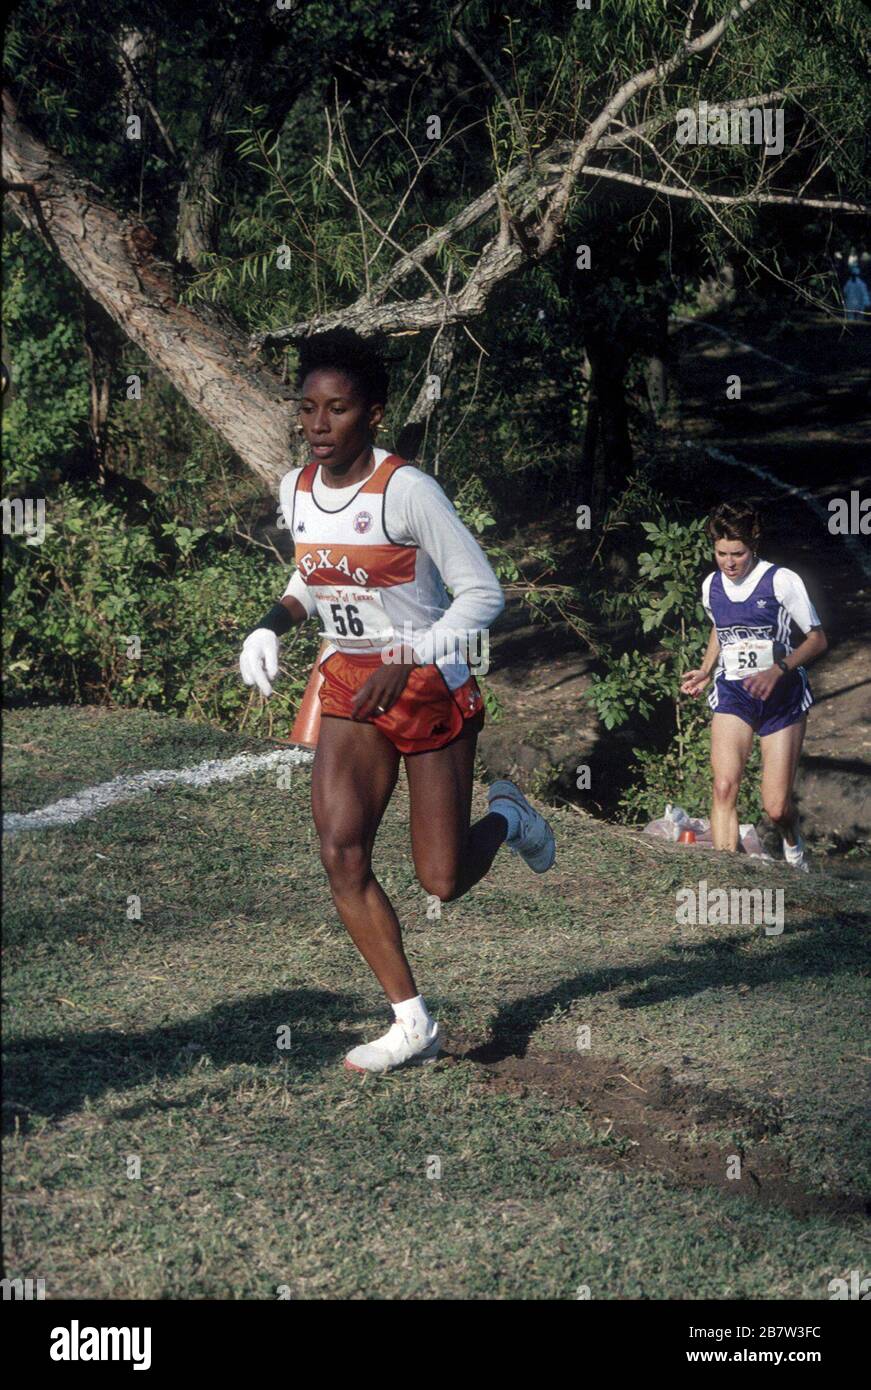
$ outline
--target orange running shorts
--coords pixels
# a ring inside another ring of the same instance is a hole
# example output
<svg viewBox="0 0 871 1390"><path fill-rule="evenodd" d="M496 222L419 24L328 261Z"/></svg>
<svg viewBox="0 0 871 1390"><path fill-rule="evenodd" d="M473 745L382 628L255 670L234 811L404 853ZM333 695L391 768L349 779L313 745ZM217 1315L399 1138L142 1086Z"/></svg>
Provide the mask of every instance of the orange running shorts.
<svg viewBox="0 0 871 1390"><path fill-rule="evenodd" d="M384 714L371 714L361 722L375 724L402 754L411 754L439 749L451 743L462 731L467 721L484 712L483 697L475 677L471 675L459 688L450 690L438 665L414 666L398 699ZM369 677L383 663L380 652L351 654L336 650L319 665L324 680L319 691L321 715L352 720L352 704L354 697Z"/></svg>

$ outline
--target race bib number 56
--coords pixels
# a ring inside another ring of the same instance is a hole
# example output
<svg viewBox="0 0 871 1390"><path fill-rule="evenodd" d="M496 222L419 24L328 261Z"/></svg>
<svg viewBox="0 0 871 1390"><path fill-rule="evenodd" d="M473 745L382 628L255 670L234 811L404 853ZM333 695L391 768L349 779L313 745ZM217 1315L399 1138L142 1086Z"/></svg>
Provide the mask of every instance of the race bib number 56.
<svg viewBox="0 0 871 1390"><path fill-rule="evenodd" d="M725 678L729 680L739 680L770 668L774 664L773 641L762 639L746 639L725 646L722 651Z"/></svg>
<svg viewBox="0 0 871 1390"><path fill-rule="evenodd" d="M324 633L340 646L351 647L358 645L382 645L389 641L393 634L392 624L377 593L363 589L320 586L318 592L319 607L324 627Z"/></svg>

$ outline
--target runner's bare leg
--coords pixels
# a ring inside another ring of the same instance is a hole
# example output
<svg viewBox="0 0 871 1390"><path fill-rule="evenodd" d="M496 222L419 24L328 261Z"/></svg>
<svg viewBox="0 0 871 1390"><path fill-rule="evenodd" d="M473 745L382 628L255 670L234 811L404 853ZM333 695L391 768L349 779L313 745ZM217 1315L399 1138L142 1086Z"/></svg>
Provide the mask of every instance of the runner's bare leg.
<svg viewBox="0 0 871 1390"><path fill-rule="evenodd" d="M460 736L445 748L408 756L404 759L409 786L413 859L418 879L425 891L446 902L458 898L486 875L507 833L506 818L492 811L470 826L475 753L478 735L483 719L478 716L469 721Z"/></svg>
<svg viewBox="0 0 871 1390"><path fill-rule="evenodd" d="M403 947L399 922L392 905L372 872L371 857L376 833L395 786L399 767L399 753L375 725L322 715L311 783L312 808L320 843L320 851L335 906L354 943L375 974L392 1004L414 997L418 992Z"/></svg>
<svg viewBox="0 0 871 1390"><path fill-rule="evenodd" d="M751 749L754 735L751 726L735 715L714 712L712 721L711 744L711 763L713 775L713 797L711 815L711 830L714 849L735 851L738 845L739 829L736 805L742 777Z"/></svg>
<svg viewBox="0 0 871 1390"><path fill-rule="evenodd" d="M761 738L762 768L761 796L765 812L780 831L787 844L792 846L797 843L798 817L792 791L808 719L805 715L792 725Z"/></svg>

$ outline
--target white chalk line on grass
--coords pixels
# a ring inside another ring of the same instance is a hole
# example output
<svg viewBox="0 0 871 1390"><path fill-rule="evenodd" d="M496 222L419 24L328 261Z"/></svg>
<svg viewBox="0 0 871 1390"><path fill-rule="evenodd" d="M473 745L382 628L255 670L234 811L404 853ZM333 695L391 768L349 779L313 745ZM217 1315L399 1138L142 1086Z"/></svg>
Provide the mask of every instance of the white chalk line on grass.
<svg viewBox="0 0 871 1390"><path fill-rule="evenodd" d="M749 471L771 484L787 495L796 496L812 509L824 523L828 532L831 514L814 496L799 486L787 484L763 467L740 459L711 446L700 445L709 456L722 463ZM866 578L871 579L871 557L863 546L850 534L837 533L837 538L841 540L855 562ZM696 447L694 441L685 441L686 447Z"/></svg>
<svg viewBox="0 0 871 1390"><path fill-rule="evenodd" d="M28 813L7 813L3 815L3 833L52 828L73 824L121 802L137 798L157 789L176 784L207 786L215 782L228 782L253 773L281 766L306 764L312 761L314 754L306 749L293 748L260 754L243 753L224 760L211 759L187 768L146 770L140 773L120 776Z"/></svg>

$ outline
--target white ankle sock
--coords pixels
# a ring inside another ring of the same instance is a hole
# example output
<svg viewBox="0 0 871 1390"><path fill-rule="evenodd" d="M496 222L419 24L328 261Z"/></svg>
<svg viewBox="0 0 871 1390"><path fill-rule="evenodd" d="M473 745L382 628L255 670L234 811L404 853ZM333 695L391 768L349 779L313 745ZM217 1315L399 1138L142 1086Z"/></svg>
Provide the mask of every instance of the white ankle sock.
<svg viewBox="0 0 871 1390"><path fill-rule="evenodd" d="M422 995L418 995L412 998L392 1004L395 1019L409 1027L413 1027L427 1035L432 1033L434 1026L434 1021L430 1015Z"/></svg>
<svg viewBox="0 0 871 1390"><path fill-rule="evenodd" d="M784 838L783 843L784 857L789 862L794 862L799 861L804 852L805 846L800 835L796 835L796 844L793 846L788 845Z"/></svg>

